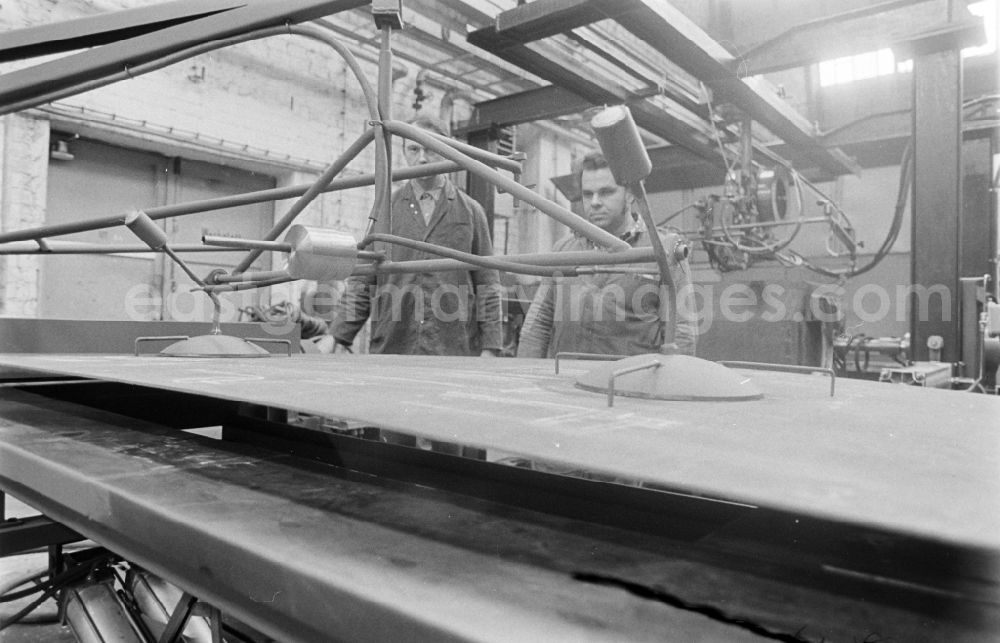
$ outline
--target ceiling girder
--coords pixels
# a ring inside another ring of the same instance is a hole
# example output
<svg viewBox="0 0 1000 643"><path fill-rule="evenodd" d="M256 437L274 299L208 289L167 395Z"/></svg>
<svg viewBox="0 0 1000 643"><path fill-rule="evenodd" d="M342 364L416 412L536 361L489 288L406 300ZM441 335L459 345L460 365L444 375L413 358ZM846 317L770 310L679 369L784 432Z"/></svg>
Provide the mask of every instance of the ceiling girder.
<svg viewBox="0 0 1000 643"><path fill-rule="evenodd" d="M551 119L570 114L577 114L592 106L591 102L564 88L553 85L542 87L511 95L477 103L468 122L462 126L461 131L474 131L488 128L495 124L514 125L539 120Z"/></svg>
<svg viewBox="0 0 1000 643"><path fill-rule="evenodd" d="M179 0L174 2L101 14L63 22L21 29L5 33L0 43L0 62L4 62L88 48L130 38L216 13L245 6L247 0Z"/></svg>
<svg viewBox="0 0 1000 643"><path fill-rule="evenodd" d="M785 142L792 144L795 151L793 161L819 167L834 174L857 172L859 167L839 150L826 148L813 134L811 124L786 103L761 79L743 79L736 74L738 61L694 23L666 2L647 0L537 0L500 14L493 25L469 34L470 42L528 69L597 103L608 102L606 88L594 87L589 91L580 91L580 86L596 84L585 76L587 70L556 65L525 54L527 43L604 19L613 19L714 91L714 100L732 103ZM706 149L688 127L680 127L685 133L650 130L701 155Z"/></svg>
<svg viewBox="0 0 1000 643"><path fill-rule="evenodd" d="M592 105L611 104L629 104L637 124L652 133L686 148L703 158L712 159L718 156L718 152L711 139L693 129L689 123L655 105L647 99L635 97L628 91L587 73L578 62L553 50L541 53L522 45L510 45L495 54L589 101Z"/></svg>
<svg viewBox="0 0 1000 643"><path fill-rule="evenodd" d="M742 51L740 58L741 69L752 75L800 67L840 57L879 50L912 39L921 34L939 28L949 21L949 3L942 0L928 0L920 3L909 0L895 0L859 10L855 10L806 22L792 27L781 34Z"/></svg>
<svg viewBox="0 0 1000 643"><path fill-rule="evenodd" d="M261 0L246 0L243 5L211 15L199 17L123 40L118 40L83 52L15 71L0 77L0 114L4 113L4 106L108 76L206 42L225 38L262 28L302 22L365 5L367 0L287 0L277 3ZM51 33L59 33L63 29L80 29L79 21L67 21ZM189 2L181 0L183 9L196 14L204 14ZM102 23L93 21L95 17L80 19L90 25ZM105 17L114 24L116 14L112 13ZM4 36L20 38L15 31Z"/></svg>

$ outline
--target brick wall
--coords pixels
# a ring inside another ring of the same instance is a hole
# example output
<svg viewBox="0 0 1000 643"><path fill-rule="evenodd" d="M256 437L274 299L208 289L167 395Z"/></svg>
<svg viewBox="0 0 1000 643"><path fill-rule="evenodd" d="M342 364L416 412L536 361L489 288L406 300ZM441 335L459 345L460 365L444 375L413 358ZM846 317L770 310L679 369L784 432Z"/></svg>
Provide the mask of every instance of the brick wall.
<svg viewBox="0 0 1000 643"><path fill-rule="evenodd" d="M0 116L0 229L6 231L33 227L43 224L46 188L46 168L48 156L48 125L45 121L18 114ZM38 258L30 255L0 255L0 314L7 316L34 316L38 301Z"/></svg>

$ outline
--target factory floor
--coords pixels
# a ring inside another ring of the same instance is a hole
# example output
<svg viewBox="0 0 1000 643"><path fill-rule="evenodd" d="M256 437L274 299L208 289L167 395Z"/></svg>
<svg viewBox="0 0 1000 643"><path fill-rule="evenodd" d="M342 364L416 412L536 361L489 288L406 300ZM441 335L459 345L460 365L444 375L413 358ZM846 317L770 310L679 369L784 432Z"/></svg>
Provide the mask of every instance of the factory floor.
<svg viewBox="0 0 1000 643"><path fill-rule="evenodd" d="M57 603L50 599L38 607L22 622L0 630L0 643L72 643L76 640L70 629L57 622ZM47 552L34 552L4 558L0 558L0 588L6 590L10 584L32 573L44 570L47 564ZM5 499L5 511L4 518L11 518L32 516L40 513L31 507L8 495ZM30 603L36 597L32 596L20 600L0 603L0 622L6 621Z"/></svg>

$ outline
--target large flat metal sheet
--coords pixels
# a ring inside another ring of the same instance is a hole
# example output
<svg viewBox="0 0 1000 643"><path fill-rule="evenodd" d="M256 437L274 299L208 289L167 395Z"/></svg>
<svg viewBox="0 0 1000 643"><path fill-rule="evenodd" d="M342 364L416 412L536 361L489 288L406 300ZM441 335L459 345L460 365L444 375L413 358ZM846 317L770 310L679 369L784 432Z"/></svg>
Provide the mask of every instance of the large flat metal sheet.
<svg viewBox="0 0 1000 643"><path fill-rule="evenodd" d="M456 502L449 494L413 488L238 445L220 443L98 411L5 390L0 401L0 485L119 554L282 641L636 641L749 642L759 640L750 632L608 586L576 580L573 571L620 573L631 578L653 573L667 581L690 570L693 564L574 532L563 532L558 522L469 501ZM710 579L724 583L718 592L754 596L745 586L765 587L756 594L779 592L772 583L716 569Z"/></svg>
<svg viewBox="0 0 1000 643"><path fill-rule="evenodd" d="M623 398L608 409L605 396L574 388L575 377L593 363L563 361L560 375L553 374L553 361L434 357L313 355L252 360L70 355L0 355L0 365L149 386L344 418L403 432L641 479L679 490L860 524L866 524L967 546L1000 547L1000 397L838 379L836 396L830 398L827 378L794 374L747 372L766 397L754 402L668 402Z"/></svg>

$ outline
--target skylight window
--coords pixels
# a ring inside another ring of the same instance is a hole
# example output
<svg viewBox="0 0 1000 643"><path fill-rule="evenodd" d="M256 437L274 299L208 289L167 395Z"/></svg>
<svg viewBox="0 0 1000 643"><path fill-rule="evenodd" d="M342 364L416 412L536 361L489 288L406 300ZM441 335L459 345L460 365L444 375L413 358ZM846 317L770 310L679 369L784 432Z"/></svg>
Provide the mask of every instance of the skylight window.
<svg viewBox="0 0 1000 643"><path fill-rule="evenodd" d="M983 19L986 35L986 41L982 46L966 48L962 50L963 57L970 57L995 53L997 50L998 0L982 0L968 5L969 12Z"/></svg>
<svg viewBox="0 0 1000 643"><path fill-rule="evenodd" d="M894 55L890 49L886 49L824 61L819 64L820 82L821 86L827 86L846 83L858 80L891 74L901 70L897 68Z"/></svg>
<svg viewBox="0 0 1000 643"><path fill-rule="evenodd" d="M906 60L897 62L891 49L886 49L833 59L819 63L820 86L828 86L897 73L910 73L913 69L913 60ZM997 49L997 27L998 17L997 10L998 0L982 0L968 5L970 13L983 19L986 35L986 42L981 46L962 49L962 56L966 58L994 53Z"/></svg>

